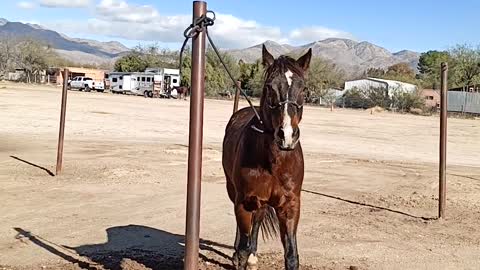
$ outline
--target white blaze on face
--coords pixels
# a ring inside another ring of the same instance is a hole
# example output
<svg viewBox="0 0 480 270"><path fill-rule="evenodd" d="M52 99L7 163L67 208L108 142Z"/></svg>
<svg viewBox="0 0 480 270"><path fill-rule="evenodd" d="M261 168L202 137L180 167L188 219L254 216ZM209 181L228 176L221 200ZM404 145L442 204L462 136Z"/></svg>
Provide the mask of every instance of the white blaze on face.
<svg viewBox="0 0 480 270"><path fill-rule="evenodd" d="M286 74L285 72L285 76L287 80L288 86L291 86L292 82L292 78L293 74L290 70L287 70Z"/></svg>
<svg viewBox="0 0 480 270"><path fill-rule="evenodd" d="M284 135L284 139L283 146L286 147L290 147L293 142L293 129L291 123L291 119L288 113L288 104L284 104L284 115L283 119L282 128ZM289 70L288 69L286 73L285 74L287 80L288 86L291 86L293 73ZM286 100L288 101L289 96L288 95L288 90L287 93Z"/></svg>

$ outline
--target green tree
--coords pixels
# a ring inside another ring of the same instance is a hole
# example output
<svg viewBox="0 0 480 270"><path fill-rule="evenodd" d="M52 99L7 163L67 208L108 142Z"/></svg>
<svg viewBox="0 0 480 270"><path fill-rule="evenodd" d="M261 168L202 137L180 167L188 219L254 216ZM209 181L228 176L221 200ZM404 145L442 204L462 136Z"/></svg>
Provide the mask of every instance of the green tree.
<svg viewBox="0 0 480 270"><path fill-rule="evenodd" d="M369 107L369 106L365 92L357 88L353 88L345 93L343 97L343 102L346 108L354 108L358 109L360 108L365 109Z"/></svg>
<svg viewBox="0 0 480 270"><path fill-rule="evenodd" d="M206 54L206 96L216 96L220 94L229 91L232 93L235 86L234 85L231 79L228 75L215 52L209 47ZM238 79L240 74L240 70L238 65L233 58L227 53L219 53L225 64L234 78L234 79Z"/></svg>
<svg viewBox="0 0 480 270"><path fill-rule="evenodd" d="M309 92L308 94L313 100L320 98L327 100L329 100L331 94L329 90L332 88L339 88L344 81L345 73L334 64L328 61L326 61L320 58L313 58L310 64L310 67L307 74L306 86Z"/></svg>
<svg viewBox="0 0 480 270"><path fill-rule="evenodd" d="M114 67L115 71L124 72L143 72L146 68L151 67L178 68L178 53L164 49L160 49L159 44L152 44L148 45L140 45L136 46L133 50L126 55L122 57L115 62Z"/></svg>
<svg viewBox="0 0 480 270"><path fill-rule="evenodd" d="M255 63L256 68L253 77L252 82L251 80L252 95L256 97L260 97L261 96L263 92L264 82L264 75L265 71L260 59L258 59Z"/></svg>
<svg viewBox="0 0 480 270"><path fill-rule="evenodd" d="M445 51L438 51L432 50L421 54L419 60L418 68L420 75L420 77L423 81L424 86L429 87L433 89L437 89L440 87L440 83L441 63L444 62L448 62L450 59L450 54Z"/></svg>
<svg viewBox="0 0 480 270"><path fill-rule="evenodd" d="M408 112L412 109L414 108L418 108L422 109L423 108L425 104L421 96L416 92L413 93L401 91L395 91L393 92L392 103L393 107L398 110L402 112Z"/></svg>
<svg viewBox="0 0 480 270"><path fill-rule="evenodd" d="M462 45L457 45L450 50L450 54L452 59L452 71L453 81L456 86L461 86L470 85L476 83L480 83L480 47L475 48L472 46L464 44L460 44Z"/></svg>
<svg viewBox="0 0 480 270"><path fill-rule="evenodd" d="M181 85L190 87L191 85L191 70L192 64L191 53L190 48L186 47L184 51L183 55L181 75Z"/></svg>
<svg viewBox="0 0 480 270"><path fill-rule="evenodd" d="M384 76L381 78L386 79L395 80L414 84L418 84L419 82L416 77L415 71L412 69L408 63L398 63L388 67L386 72Z"/></svg>
<svg viewBox="0 0 480 270"><path fill-rule="evenodd" d="M241 60L238 62L240 75L239 80L240 80L242 89L245 89L248 95L260 96L263 85L263 67L259 59L253 63L246 63Z"/></svg>
<svg viewBox="0 0 480 270"><path fill-rule="evenodd" d="M132 52L125 56L124 56L116 61L114 65L114 70L120 72L143 72L148 66L148 65L144 60L141 54L137 52Z"/></svg>

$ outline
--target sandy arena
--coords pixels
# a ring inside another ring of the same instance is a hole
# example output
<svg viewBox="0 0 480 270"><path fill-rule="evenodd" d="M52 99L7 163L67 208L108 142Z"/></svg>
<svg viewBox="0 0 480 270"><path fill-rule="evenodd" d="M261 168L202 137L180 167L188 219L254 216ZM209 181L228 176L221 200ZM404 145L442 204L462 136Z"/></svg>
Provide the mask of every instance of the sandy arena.
<svg viewBox="0 0 480 270"><path fill-rule="evenodd" d="M185 213L189 101L179 100L147 99L142 97L69 91L64 154L64 174L54 177L61 92L60 88L0 83L0 270L56 269L182 269ZM305 154L306 170L298 239L302 269L480 269L480 126L478 120L449 119L447 199L446 220L436 220L438 200L438 118L351 110L334 110L306 107L301 125L301 139ZM221 162L223 132L232 110L232 101L205 100L205 118L201 226L201 269L231 269L230 259L235 231L233 208L227 196ZM283 254L280 239L259 242L260 269L283 269Z"/></svg>

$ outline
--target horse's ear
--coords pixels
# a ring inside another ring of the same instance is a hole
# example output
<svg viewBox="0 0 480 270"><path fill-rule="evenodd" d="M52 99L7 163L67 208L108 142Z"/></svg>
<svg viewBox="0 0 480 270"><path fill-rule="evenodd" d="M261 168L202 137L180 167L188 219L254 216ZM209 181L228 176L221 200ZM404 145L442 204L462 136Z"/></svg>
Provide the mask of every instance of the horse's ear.
<svg viewBox="0 0 480 270"><path fill-rule="evenodd" d="M297 63L305 72L309 67L312 55L312 50L310 47L309 49L306 54L305 54L302 56L297 60Z"/></svg>
<svg viewBox="0 0 480 270"><path fill-rule="evenodd" d="M266 48L265 44L263 44L262 47L262 65L263 63L264 67L267 67L273 64L274 60L274 57L270 54Z"/></svg>

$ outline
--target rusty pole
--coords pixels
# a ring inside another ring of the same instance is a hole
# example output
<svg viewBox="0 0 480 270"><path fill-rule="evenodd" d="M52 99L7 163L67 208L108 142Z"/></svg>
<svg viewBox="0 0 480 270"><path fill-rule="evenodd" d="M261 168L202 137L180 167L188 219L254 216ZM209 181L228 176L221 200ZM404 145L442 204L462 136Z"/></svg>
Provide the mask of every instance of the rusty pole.
<svg viewBox="0 0 480 270"><path fill-rule="evenodd" d="M233 112L234 113L238 111L239 101L239 97L240 93L239 88L241 88L241 82L239 81L235 82L237 83L237 87L235 89L234 103Z"/></svg>
<svg viewBox="0 0 480 270"><path fill-rule="evenodd" d="M445 213L446 199L446 160L447 152L446 154L447 140L447 111L448 77L448 64L444 62L441 65L441 104L440 127L440 155L439 178L439 218L444 218Z"/></svg>
<svg viewBox="0 0 480 270"><path fill-rule="evenodd" d="M199 243L200 204L201 189L202 157L203 123L204 95L205 83L205 59L206 37L205 31L201 31L192 39L192 60L191 83L190 117L189 132L188 172L187 195L186 218L186 233L184 270L198 270ZM193 1L193 23L198 18L206 14L207 10L207 3L202 1Z"/></svg>
<svg viewBox="0 0 480 270"><path fill-rule="evenodd" d="M68 69L64 69L63 76L64 77L62 93L61 106L60 122L59 127L59 134L58 141L57 156L56 171L56 175L58 175L62 172L63 158L64 133L65 125L66 106L67 100L67 88L69 71Z"/></svg>

